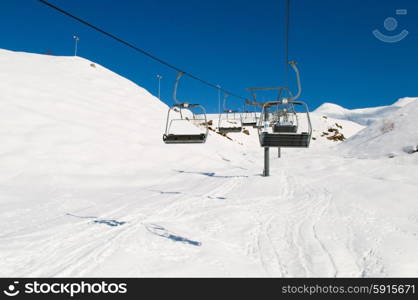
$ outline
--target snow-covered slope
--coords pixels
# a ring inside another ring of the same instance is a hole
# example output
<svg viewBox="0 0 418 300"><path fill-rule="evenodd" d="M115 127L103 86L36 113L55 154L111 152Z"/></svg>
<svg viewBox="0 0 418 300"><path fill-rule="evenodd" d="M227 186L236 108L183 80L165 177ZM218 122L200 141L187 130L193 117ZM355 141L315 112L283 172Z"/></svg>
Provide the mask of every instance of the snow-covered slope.
<svg viewBox="0 0 418 300"><path fill-rule="evenodd" d="M168 107L141 87L99 65L78 57L59 57L22 53L0 50L0 61L2 68L0 75L0 88L2 92L0 106L0 131L2 142L0 147L1 167L0 180L15 177L18 173L29 181L33 180L41 182L43 177L48 183L52 178L62 184L73 184L72 179L84 177L84 183L89 184L93 182L103 183L107 177L127 176L127 180L140 170L148 169L158 173L161 168L154 168L155 164L163 159L167 168L171 162L182 160L193 160L193 156L199 154L200 158L204 157L203 147L215 149L221 138L215 135L211 144L188 147L180 145L169 147L163 147L162 137ZM172 152L173 148L183 150Z"/></svg>
<svg viewBox="0 0 418 300"><path fill-rule="evenodd" d="M413 101L397 110L376 121L371 125L360 132L344 143L339 147L347 154L353 156L365 158L388 157L393 157L402 154L412 154L418 151L418 124L417 120L418 110L418 101Z"/></svg>
<svg viewBox="0 0 418 300"><path fill-rule="evenodd" d="M344 139L346 139L352 136L364 128L364 126L354 122L348 120L340 119L336 119L331 117L327 117L322 114L315 112L311 113L311 118L313 129L313 134L312 147L316 148L319 147L326 147L335 146L341 142L329 139L335 134L328 130L338 130L338 135L343 135Z"/></svg>
<svg viewBox="0 0 418 300"><path fill-rule="evenodd" d="M324 103L313 112L337 119L350 120L364 126L372 124L376 120L378 120L412 102L417 102L418 98L409 97L405 97L398 100L393 105L368 108L356 109L350 110L336 104L330 103Z"/></svg>
<svg viewBox="0 0 418 300"><path fill-rule="evenodd" d="M343 156L338 141L329 140L324 133L337 129L347 138L357 133L363 126L348 120L342 120L316 112L311 114L315 138L310 149L282 149L282 157L278 159L275 151L271 151L271 177L262 178L263 150L259 146L256 131L248 127L248 133L230 133L229 139L211 131L206 145L166 145L161 141L168 107L139 86L96 64L80 58L46 56L0 50L0 246L0 276L236 276L417 276L418 228L418 204L414 197L418 192L416 181L418 175L416 155L370 160ZM301 117L301 126L307 121Z"/></svg>

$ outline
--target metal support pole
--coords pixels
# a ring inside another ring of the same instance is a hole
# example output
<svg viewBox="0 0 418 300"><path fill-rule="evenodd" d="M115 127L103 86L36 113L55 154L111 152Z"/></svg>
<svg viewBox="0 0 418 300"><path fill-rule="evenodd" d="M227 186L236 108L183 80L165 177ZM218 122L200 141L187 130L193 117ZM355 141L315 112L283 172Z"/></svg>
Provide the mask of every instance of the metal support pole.
<svg viewBox="0 0 418 300"><path fill-rule="evenodd" d="M266 176L270 176L269 159L269 147L264 147L264 167L263 176L268 177Z"/></svg>
<svg viewBox="0 0 418 300"><path fill-rule="evenodd" d="M79 37L74 35L73 38L75 41L75 49L74 56L77 56L78 45L79 39L80 41Z"/></svg>
<svg viewBox="0 0 418 300"><path fill-rule="evenodd" d="M264 147L264 167L263 176L266 176L264 177L270 176L269 159L269 147ZM268 112L267 108L268 107L264 108L264 123L267 124L266 122L268 122Z"/></svg>
<svg viewBox="0 0 418 300"><path fill-rule="evenodd" d="M281 156L281 149L282 148L278 147L278 158L282 157Z"/></svg>

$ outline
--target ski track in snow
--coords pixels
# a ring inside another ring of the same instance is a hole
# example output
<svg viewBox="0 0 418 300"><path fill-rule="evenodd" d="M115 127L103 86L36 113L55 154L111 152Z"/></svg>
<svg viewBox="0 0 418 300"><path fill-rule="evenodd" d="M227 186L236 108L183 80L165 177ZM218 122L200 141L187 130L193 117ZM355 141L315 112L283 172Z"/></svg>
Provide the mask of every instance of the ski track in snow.
<svg viewBox="0 0 418 300"><path fill-rule="evenodd" d="M226 176L222 177L204 176L198 173L184 173L177 176L186 176L187 185L174 191L172 183L164 184L165 178L157 185L146 186L139 189L148 191L147 202L137 207L135 193L129 193L116 197L113 201L123 200L123 204L115 209L106 211L106 216L97 217L82 213L86 209L68 213L74 216L62 216L45 221L34 227L32 233L28 233L27 228L1 236L0 239L19 251L3 255L1 262L13 267L13 274L29 276L86 276L113 256L124 243L129 243L129 238L145 228L149 234L142 234L143 238L154 239L156 243L179 243L204 246L212 241L207 236L193 237L175 230L176 234L168 234L170 229L157 224L175 222L180 219L198 219L214 207L220 206L246 212L251 218L246 220L254 224L248 234L247 246L242 250L251 259L257 257L263 273L257 275L278 277L293 276L380 276L385 274L381 259L376 252L380 242L379 237L374 240L371 248L361 254L355 252L353 222L357 223L356 228L367 228L372 231L394 232L395 228L389 223L382 220L372 226L363 220L374 219L359 207L355 209L359 216L350 220L341 216L334 202L333 195L323 186L313 186L303 182L303 178L282 169L276 175L280 192L273 197L245 198L237 199L234 195L253 181L263 181L263 177L250 175L250 171L243 176ZM106 220L111 219L127 222L114 228L99 224L92 224L94 219ZM241 245L219 240L226 248L241 247ZM65 223L55 228L47 225L65 219ZM157 235L149 230L151 225L161 229ZM220 270L228 274L227 267L218 261ZM219 222L217 231L227 230L225 225ZM148 275L148 270L141 271L138 266L137 271L139 275ZM46 259L51 266L45 274ZM161 237L171 237L175 237L160 241ZM186 180L179 177L179 182ZM69 255L62 256L63 251ZM83 241L82 245L75 241Z"/></svg>

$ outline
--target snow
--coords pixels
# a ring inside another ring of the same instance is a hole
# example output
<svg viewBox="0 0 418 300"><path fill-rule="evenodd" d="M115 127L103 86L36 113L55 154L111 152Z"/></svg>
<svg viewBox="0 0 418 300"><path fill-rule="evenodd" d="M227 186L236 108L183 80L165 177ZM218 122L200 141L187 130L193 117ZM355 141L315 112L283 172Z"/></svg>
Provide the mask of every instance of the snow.
<svg viewBox="0 0 418 300"><path fill-rule="evenodd" d="M255 129L248 127L249 135L231 132L228 139L211 131L205 145L165 145L162 141L168 107L141 87L99 65L78 57L57 57L0 50L0 137L0 277L34 276L158 276L239 276L353 277L418 276L418 225L417 178L418 153L408 154L401 149L412 145L416 132L416 102L404 100L386 108L383 115L372 109L348 111L329 104L311 114L315 138L308 149L282 149L282 157L277 159L275 149L271 149L271 177L261 177L263 156ZM378 132L382 116L395 123L394 129L375 138L376 144L362 145ZM348 139L343 142L330 141L322 134L335 127ZM208 118L216 126L218 116L209 114ZM385 156L388 151L400 154L392 158ZM306 118L300 114L301 126L306 126ZM388 148L377 151L381 144Z"/></svg>
<svg viewBox="0 0 418 300"><path fill-rule="evenodd" d="M324 103L314 111L317 113L338 119L350 120L359 124L366 126L371 124L375 121L380 119L410 103L418 101L418 98L410 97L406 97L398 100L393 105L367 108L357 109L350 110L336 104L330 103Z"/></svg>
<svg viewBox="0 0 418 300"><path fill-rule="evenodd" d="M399 155L409 155L414 151L418 151L418 132L416 115L418 115L418 100L408 104L378 120L366 128L350 139L340 147L343 151L349 155L364 158L389 157L393 157Z"/></svg>

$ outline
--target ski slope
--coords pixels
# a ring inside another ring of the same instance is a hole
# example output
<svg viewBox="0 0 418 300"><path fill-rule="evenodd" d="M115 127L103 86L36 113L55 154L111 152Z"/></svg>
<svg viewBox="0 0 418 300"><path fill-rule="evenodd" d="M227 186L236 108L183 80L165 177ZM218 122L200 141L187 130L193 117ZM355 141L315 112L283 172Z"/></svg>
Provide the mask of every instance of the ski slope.
<svg viewBox="0 0 418 300"><path fill-rule="evenodd" d="M99 65L78 57L57 57L0 50L0 204L0 277L39 276L100 276L141 277L146 276L295 277L318 276L325 277L418 276L418 207L417 194L418 154L405 154L389 158L385 156L360 157L346 154L369 129L362 124L316 111L311 114L315 138L310 149L283 149L280 160L271 149L271 177L262 177L263 152L258 143L256 132L248 127L249 134L231 133L228 139L211 131L206 145L165 145L162 141L167 106L142 88ZM336 124L348 140L343 142L330 141L323 133ZM395 126L415 133L416 120L410 119L411 124ZM208 116L216 123L217 116Z"/></svg>

